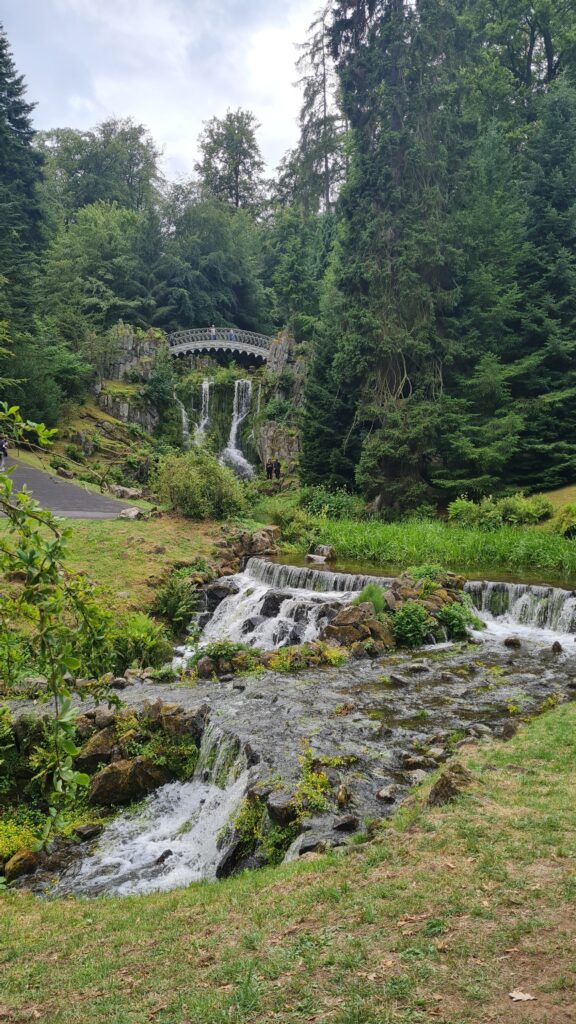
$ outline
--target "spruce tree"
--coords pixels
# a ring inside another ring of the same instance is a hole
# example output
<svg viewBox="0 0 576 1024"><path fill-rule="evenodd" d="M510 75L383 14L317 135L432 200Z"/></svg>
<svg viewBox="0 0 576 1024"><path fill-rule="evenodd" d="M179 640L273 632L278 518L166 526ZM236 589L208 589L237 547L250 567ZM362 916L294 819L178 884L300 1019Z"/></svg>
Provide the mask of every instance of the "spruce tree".
<svg viewBox="0 0 576 1024"><path fill-rule="evenodd" d="M34 132L31 117L34 106L26 101L24 79L16 70L5 31L0 25L0 282L0 319L8 321L12 329L30 328L34 301L35 257L43 241L43 217L37 189L41 176L42 157L33 147Z"/></svg>

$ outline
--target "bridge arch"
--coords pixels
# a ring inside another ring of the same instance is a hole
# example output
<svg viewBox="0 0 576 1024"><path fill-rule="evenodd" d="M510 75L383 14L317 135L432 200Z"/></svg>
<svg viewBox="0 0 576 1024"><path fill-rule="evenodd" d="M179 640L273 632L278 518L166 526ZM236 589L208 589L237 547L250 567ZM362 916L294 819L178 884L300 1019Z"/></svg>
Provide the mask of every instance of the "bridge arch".
<svg viewBox="0 0 576 1024"><path fill-rule="evenodd" d="M167 338L170 354L175 358L201 354L218 353L251 357L262 362L267 362L272 341L270 337L253 332L237 330L233 328L197 328L170 333Z"/></svg>

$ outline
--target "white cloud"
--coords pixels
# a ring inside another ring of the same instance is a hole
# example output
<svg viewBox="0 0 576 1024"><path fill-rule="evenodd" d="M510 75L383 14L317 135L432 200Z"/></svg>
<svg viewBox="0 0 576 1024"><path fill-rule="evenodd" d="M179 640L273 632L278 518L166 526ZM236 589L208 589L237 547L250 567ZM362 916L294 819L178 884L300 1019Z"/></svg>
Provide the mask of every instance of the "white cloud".
<svg viewBox="0 0 576 1024"><path fill-rule="evenodd" d="M258 137L267 163L272 169L297 137L296 121L300 100L293 84L297 77L295 44L303 40L319 0L251 0L222 0L218 5L210 0L43 0L40 19L32 16L38 0L7 0L3 17L19 70L27 77L30 99L39 99L35 122L41 129L67 125L84 129L109 116L131 117L147 126L163 151L168 176L192 174L202 122L215 115L222 116L228 108L250 108L262 124Z"/></svg>

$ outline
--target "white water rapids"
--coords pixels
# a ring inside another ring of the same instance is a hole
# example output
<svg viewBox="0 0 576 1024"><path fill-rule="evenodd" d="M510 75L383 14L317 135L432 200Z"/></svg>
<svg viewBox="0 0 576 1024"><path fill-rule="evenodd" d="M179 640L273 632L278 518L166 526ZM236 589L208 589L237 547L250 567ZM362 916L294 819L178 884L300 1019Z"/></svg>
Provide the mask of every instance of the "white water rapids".
<svg viewBox="0 0 576 1024"><path fill-rule="evenodd" d="M95 896L103 893L125 895L172 889L202 879L214 879L225 852L220 846L222 834L245 794L251 776L246 760L234 739L223 735L213 725L208 725L204 734L193 779L185 783L175 782L162 786L132 811L128 810L113 821L105 830L91 853L63 874L52 892L57 895L72 893Z"/></svg>

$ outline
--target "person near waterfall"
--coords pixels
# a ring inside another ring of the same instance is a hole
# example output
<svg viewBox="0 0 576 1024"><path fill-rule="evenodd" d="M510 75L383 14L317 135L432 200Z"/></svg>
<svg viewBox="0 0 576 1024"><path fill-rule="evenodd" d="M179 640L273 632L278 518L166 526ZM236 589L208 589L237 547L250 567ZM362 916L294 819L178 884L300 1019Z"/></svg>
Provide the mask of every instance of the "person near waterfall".
<svg viewBox="0 0 576 1024"><path fill-rule="evenodd" d="M215 325L213 323L210 328L210 340L212 341L216 341L217 339L217 333Z"/></svg>
<svg viewBox="0 0 576 1024"><path fill-rule="evenodd" d="M280 461L276 457L273 464L274 475L276 480L280 480L281 470L281 466Z"/></svg>
<svg viewBox="0 0 576 1024"><path fill-rule="evenodd" d="M274 465L273 461L270 457L266 463L266 474L267 480L273 480Z"/></svg>

